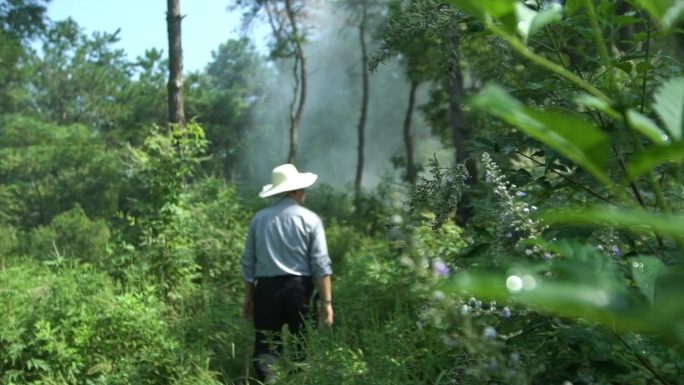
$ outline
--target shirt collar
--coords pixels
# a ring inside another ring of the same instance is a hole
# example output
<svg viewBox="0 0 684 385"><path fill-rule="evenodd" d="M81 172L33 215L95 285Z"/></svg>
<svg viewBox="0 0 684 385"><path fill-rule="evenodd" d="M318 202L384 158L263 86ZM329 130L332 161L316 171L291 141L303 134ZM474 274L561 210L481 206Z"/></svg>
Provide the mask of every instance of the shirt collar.
<svg viewBox="0 0 684 385"><path fill-rule="evenodd" d="M274 203L274 205L290 206L298 204L296 200L292 198L288 197L285 197L280 200Z"/></svg>

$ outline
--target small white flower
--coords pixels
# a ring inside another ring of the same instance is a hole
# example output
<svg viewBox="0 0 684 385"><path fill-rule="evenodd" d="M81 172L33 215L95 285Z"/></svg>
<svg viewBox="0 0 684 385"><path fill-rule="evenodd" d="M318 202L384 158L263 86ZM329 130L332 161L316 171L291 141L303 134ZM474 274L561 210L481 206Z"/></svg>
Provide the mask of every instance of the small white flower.
<svg viewBox="0 0 684 385"><path fill-rule="evenodd" d="M485 327L485 328L483 332L483 336L488 339L496 339L498 336L498 334L494 327L489 326Z"/></svg>

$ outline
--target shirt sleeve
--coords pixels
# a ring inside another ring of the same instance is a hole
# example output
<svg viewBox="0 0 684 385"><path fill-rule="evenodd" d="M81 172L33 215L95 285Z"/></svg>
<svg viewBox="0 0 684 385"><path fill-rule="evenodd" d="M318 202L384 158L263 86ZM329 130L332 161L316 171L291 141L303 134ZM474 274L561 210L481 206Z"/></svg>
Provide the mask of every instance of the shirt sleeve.
<svg viewBox="0 0 684 385"><path fill-rule="evenodd" d="M320 278L327 275L332 275L331 260L329 256L326 238L323 225L321 219L317 217L312 226L312 235L309 254L312 274L314 278Z"/></svg>
<svg viewBox="0 0 684 385"><path fill-rule="evenodd" d="M250 223L250 224L246 241L244 251L241 258L242 276L245 281L249 282L253 282L255 274L256 266L256 239L255 235L256 231L256 226L254 218Z"/></svg>

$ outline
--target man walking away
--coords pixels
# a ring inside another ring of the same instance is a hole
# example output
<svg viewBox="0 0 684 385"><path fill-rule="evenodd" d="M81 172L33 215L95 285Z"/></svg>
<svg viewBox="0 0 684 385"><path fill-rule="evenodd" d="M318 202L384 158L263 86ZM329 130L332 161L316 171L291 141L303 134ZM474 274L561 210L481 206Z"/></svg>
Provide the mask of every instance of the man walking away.
<svg viewBox="0 0 684 385"><path fill-rule="evenodd" d="M287 324L290 332L300 338L306 317L310 314L309 303L313 297L315 284L318 288L320 315L313 311L314 317L320 316L323 324L330 328L333 322L333 315L330 278L332 272L323 225L318 215L302 206L306 195L305 190L316 181L317 175L310 173L299 173L293 164L284 164L272 170L272 183L263 187L259 197L274 197L274 204L258 212L251 221L242 260L242 276L245 282L245 298L243 306L243 317L250 322L254 321L255 333L255 344L254 348L255 368L260 381L275 382L271 367L282 350L282 346L278 344L283 325ZM273 346L266 341L271 336L275 336Z"/></svg>

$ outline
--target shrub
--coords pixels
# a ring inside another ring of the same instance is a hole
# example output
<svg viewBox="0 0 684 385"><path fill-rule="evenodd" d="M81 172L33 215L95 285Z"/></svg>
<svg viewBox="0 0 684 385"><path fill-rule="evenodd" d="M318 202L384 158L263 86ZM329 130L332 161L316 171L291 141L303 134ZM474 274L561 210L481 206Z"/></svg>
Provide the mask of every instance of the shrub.
<svg viewBox="0 0 684 385"><path fill-rule="evenodd" d="M34 263L13 266L0 274L0 299L5 310L0 315L0 376L2 382L8 384L35 383L70 384L156 384L160 382L189 381L207 376L204 370L204 357L184 349L170 331L163 316L167 311L166 305L149 290L136 293L117 290L108 277L86 266L70 263L63 258L48 262L49 268Z"/></svg>
<svg viewBox="0 0 684 385"><path fill-rule="evenodd" d="M88 263L100 263L105 253L110 234L107 224L101 219L92 220L87 217L80 205L76 204L74 208L56 216L48 226L40 226L30 231L25 249L27 254L39 260L45 260L60 256Z"/></svg>

